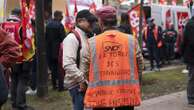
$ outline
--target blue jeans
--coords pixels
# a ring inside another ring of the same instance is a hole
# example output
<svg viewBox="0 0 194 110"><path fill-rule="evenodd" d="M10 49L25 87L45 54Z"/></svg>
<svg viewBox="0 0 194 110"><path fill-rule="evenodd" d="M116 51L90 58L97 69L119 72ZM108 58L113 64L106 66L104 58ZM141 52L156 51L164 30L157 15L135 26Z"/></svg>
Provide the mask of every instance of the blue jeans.
<svg viewBox="0 0 194 110"><path fill-rule="evenodd" d="M70 94L72 98L73 108L73 110L84 110L84 104L83 100L84 102L84 97L85 93L79 91L80 87L78 86L75 87L69 90Z"/></svg>

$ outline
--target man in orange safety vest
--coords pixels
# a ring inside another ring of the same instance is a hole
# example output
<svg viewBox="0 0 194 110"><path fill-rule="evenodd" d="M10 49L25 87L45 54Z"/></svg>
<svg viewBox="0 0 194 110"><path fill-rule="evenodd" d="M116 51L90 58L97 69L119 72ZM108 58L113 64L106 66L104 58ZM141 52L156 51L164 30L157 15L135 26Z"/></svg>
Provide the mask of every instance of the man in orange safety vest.
<svg viewBox="0 0 194 110"><path fill-rule="evenodd" d="M96 15L98 16L100 24L104 32L90 39L89 40L89 45L90 49L87 51L90 52L90 58L89 81L87 91L86 91L84 103L86 108L91 108L94 110L113 110L114 108L117 110L134 110L134 106L140 105L141 101L140 85L139 80L139 76L142 72L142 68L143 58L137 40L131 35L120 32L116 29L117 22L116 11L115 7L109 6L105 6L96 11Z"/></svg>

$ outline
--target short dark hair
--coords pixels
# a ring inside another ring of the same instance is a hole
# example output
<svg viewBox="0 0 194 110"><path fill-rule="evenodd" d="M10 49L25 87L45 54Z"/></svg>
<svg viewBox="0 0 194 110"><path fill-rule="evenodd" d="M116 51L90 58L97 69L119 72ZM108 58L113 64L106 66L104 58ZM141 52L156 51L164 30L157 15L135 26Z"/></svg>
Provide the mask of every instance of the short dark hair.
<svg viewBox="0 0 194 110"><path fill-rule="evenodd" d="M76 23L78 19L81 18L85 18L88 22L92 23L98 21L98 19L88 10L83 10L79 11L76 17Z"/></svg>
<svg viewBox="0 0 194 110"><path fill-rule="evenodd" d="M21 11L20 8L16 8L11 11L11 15L21 16L19 15L21 15Z"/></svg>
<svg viewBox="0 0 194 110"><path fill-rule="evenodd" d="M56 18L62 16L63 15L62 11L56 10L54 13L54 17Z"/></svg>

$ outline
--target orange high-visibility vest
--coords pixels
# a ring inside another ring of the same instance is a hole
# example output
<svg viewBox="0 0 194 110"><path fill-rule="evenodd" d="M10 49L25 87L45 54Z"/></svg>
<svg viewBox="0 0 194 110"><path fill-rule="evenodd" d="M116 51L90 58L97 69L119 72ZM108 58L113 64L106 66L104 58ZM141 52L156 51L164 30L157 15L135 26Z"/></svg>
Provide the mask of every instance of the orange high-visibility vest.
<svg viewBox="0 0 194 110"><path fill-rule="evenodd" d="M136 55L136 43L135 38L129 35L120 32L115 30L116 31L107 31L89 40L90 51L91 53L91 58L89 74L89 81L88 88L86 92L84 103L86 107L94 108L103 107L110 107L131 106L135 106L140 105L141 100L139 80L138 72L137 68Z"/></svg>

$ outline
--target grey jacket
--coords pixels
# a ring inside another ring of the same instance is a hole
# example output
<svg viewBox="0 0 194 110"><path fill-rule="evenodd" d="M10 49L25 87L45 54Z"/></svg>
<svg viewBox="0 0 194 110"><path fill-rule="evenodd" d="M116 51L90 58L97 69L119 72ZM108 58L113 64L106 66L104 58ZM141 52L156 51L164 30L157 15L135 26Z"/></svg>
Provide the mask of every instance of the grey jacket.
<svg viewBox="0 0 194 110"><path fill-rule="evenodd" d="M76 86L81 82L86 81L86 74L88 74L89 67L88 60L89 53L85 52L88 50L88 46L86 33L82 31L82 30L77 27L75 29L79 34L81 38L81 43L82 47L80 51L80 66L81 67L77 68L76 60L77 56L77 51L79 46L79 42L78 41L73 33L68 34L66 38L64 39L63 44L63 66L66 74L65 75L64 83L66 88L70 89Z"/></svg>

